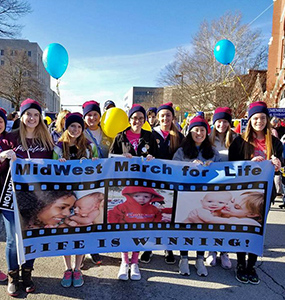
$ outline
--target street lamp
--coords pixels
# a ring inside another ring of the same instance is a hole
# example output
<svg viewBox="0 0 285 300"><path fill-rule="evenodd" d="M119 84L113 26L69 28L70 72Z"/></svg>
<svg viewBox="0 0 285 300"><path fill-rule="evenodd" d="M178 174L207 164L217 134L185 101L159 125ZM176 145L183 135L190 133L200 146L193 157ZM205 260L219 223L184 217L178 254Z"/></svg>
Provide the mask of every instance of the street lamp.
<svg viewBox="0 0 285 300"><path fill-rule="evenodd" d="M181 107L181 106L183 98L183 94L184 80L184 73L182 72L179 74L177 74L173 77L177 78L181 78L181 84L180 95L180 99L179 104L180 102L180 109ZM181 109L180 111L179 122L183 121L182 120L182 113L183 113Z"/></svg>

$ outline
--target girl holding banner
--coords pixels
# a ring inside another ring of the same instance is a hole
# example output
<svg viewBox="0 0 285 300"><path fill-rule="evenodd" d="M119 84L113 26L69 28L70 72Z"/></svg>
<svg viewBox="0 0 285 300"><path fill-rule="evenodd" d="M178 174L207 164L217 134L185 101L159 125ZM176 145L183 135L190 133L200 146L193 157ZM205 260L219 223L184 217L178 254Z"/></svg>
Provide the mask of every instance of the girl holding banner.
<svg viewBox="0 0 285 300"><path fill-rule="evenodd" d="M84 121L82 115L79 113L70 113L66 115L65 122L65 130L54 149L53 158L58 159L63 162L67 160L72 160L85 158L86 159L91 159L99 156L98 155L97 148L95 144L91 144L86 138L83 132L84 128ZM75 255L75 266L73 271L71 261L71 255L65 255L64 259L66 267L63 278L61 281L61 285L64 287L69 287L72 285L75 287L81 287L84 283L83 277L80 269L82 261L84 255Z"/></svg>
<svg viewBox="0 0 285 300"><path fill-rule="evenodd" d="M146 110L141 106L136 104L133 105L128 114L129 121L131 126L122 132L118 133L110 149L110 153L116 154L120 154L124 155L129 158L132 158L132 156L141 156L145 157L149 160L153 159L158 154L156 141L152 133L141 128L146 120ZM122 260L118 275L118 279L123 280L129 280L129 268L130 270L130 280L140 280L141 276L139 268L138 263L139 252L132 252L131 262L131 266L129 266L129 261L128 252L122 252Z"/></svg>
<svg viewBox="0 0 285 300"><path fill-rule="evenodd" d="M153 128L153 134L156 140L158 147L158 154L155 158L166 159L171 160L175 152L180 145L184 135L179 132L174 123L174 116L175 116L173 107L173 103L170 102L160 105L157 110L157 118L159 122L159 126ZM175 264L175 258L172 251L167 250L165 253L165 262L168 264ZM148 263L151 261L152 253L151 251L145 251L141 256L140 261L144 263Z"/></svg>
<svg viewBox="0 0 285 300"><path fill-rule="evenodd" d="M234 140L229 149L229 160L232 161L248 160L255 161L271 160L271 161L275 167L275 171L279 171L281 166L283 147L280 141L274 136L272 136L268 109L266 103L258 100L257 102L251 103L248 110L248 121L246 129L242 136L239 136ZM252 253L248 253L247 266L246 263L246 252L242 252L237 254L237 262L236 279L240 282L244 283L259 284L260 280L255 270L255 264L258 256ZM274 200L276 193L274 185L273 188L271 200Z"/></svg>
<svg viewBox="0 0 285 300"><path fill-rule="evenodd" d="M210 129L208 122L204 118L200 116L196 116L190 121L189 126L189 132L183 140L180 148L176 152L173 157L173 160L186 161L192 162L197 164L201 164L208 165L213 162L221 161L221 159L218 151L212 146L208 136ZM197 272L198 276L207 276L208 272L204 264L204 251L197 251L197 257L195 265ZM183 275L190 275L190 271L188 261L188 251L180 251L181 257L179 264L179 273Z"/></svg>
<svg viewBox="0 0 285 300"><path fill-rule="evenodd" d="M109 149L114 139L107 137L101 128L100 124L101 114L99 103L93 100L90 101L87 101L82 105L84 122L86 126L84 132L85 136L89 141L97 146L98 152L98 158L107 158L109 153ZM101 264L101 259L99 253L90 254L92 262L96 264ZM112 105L112 103L109 104Z"/></svg>
<svg viewBox="0 0 285 300"><path fill-rule="evenodd" d="M20 126L18 130L7 135L7 140L9 141L10 147L14 151L13 155L9 154L7 158L13 159L16 157L30 159L36 158L51 159L54 145L42 117L42 110L40 104L36 101L31 99L27 99L21 103L20 110ZM8 266L8 294L12 296L17 296L19 293L19 267L17 257L17 253L15 235L15 223L13 211L3 211L4 222L7 236L6 241L6 258ZM35 290L35 286L31 277L32 269L33 271L34 260L28 260L22 266L22 276L23 284L27 293L33 292Z"/></svg>
<svg viewBox="0 0 285 300"><path fill-rule="evenodd" d="M221 161L228 161L228 150L230 145L234 139L237 135L231 128L232 118L231 109L227 107L219 107L214 111L213 118L213 128L209 136L211 142L215 147L218 151L221 157ZM225 269L231 269L232 265L227 253L222 251L220 254L221 262L221 266ZM214 266L216 265L217 252L210 252L206 260L209 265Z"/></svg>

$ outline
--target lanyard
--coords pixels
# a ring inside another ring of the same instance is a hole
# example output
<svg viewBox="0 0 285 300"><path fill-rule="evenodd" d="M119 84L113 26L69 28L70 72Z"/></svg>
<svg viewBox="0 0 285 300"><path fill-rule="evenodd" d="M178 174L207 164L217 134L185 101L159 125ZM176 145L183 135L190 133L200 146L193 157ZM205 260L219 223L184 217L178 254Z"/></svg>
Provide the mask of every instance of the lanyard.
<svg viewBox="0 0 285 300"><path fill-rule="evenodd" d="M92 133L89 129L88 127L86 130L92 139L97 148L99 152L98 155L99 153L99 158L103 158L102 150L101 150L100 146L99 146L97 141L95 137L94 137Z"/></svg>

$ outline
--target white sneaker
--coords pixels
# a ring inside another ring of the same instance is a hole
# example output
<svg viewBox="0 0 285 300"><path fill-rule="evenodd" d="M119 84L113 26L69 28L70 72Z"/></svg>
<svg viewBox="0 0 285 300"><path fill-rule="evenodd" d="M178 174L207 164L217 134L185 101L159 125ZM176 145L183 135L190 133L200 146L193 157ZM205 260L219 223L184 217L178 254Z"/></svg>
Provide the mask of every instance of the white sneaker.
<svg viewBox="0 0 285 300"><path fill-rule="evenodd" d="M232 265L231 261L228 256L228 254L224 252L225 253L221 253L220 256L222 269L223 268L228 270L229 269L231 269Z"/></svg>
<svg viewBox="0 0 285 300"><path fill-rule="evenodd" d="M118 271L118 276L117 276L119 280L123 280L125 281L129 279L129 265L127 264L122 262L120 266L119 273Z"/></svg>
<svg viewBox="0 0 285 300"><path fill-rule="evenodd" d="M188 262L188 258L181 258L179 262L179 273L184 276L188 276L190 275L190 271Z"/></svg>
<svg viewBox="0 0 285 300"><path fill-rule="evenodd" d="M207 265L212 266L216 266L216 262L217 254L216 252L209 252L209 254L207 258L206 257L206 261Z"/></svg>
<svg viewBox="0 0 285 300"><path fill-rule="evenodd" d="M140 280L141 278L141 276L138 264L134 263L132 263L130 269L130 279L133 280Z"/></svg>
<svg viewBox="0 0 285 300"><path fill-rule="evenodd" d="M200 276L206 276L204 277L208 276L207 268L205 267L204 262L202 258L197 258L196 261L195 266L197 270L197 275Z"/></svg>

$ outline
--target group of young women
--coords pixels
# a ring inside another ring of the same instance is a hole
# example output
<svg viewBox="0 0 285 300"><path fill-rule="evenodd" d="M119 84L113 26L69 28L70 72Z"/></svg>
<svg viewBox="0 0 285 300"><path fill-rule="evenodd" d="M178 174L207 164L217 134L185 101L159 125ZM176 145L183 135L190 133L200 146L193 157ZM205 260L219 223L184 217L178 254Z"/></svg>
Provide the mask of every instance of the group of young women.
<svg viewBox="0 0 285 300"><path fill-rule="evenodd" d="M254 161L271 160L277 172L280 168L283 160L282 155L283 148L281 142L271 134L271 128L268 111L265 103L260 101L250 104L248 111L248 123L245 133L240 136L236 136L231 129L231 109L218 107L213 114L213 130L211 131L208 123L201 115L191 118L185 138L173 122L175 116L172 103L165 103L147 113L141 105L133 105L128 114L130 126L116 136L114 140L106 136L100 127L101 112L99 104L95 101L88 101L83 104L83 115L66 111L59 114L55 130L50 134L43 121L40 104L36 101L28 98L20 105L20 126L17 131L7 134L5 130L7 122L6 112L0 108L0 178L2 187L9 169L9 160L13 160L17 157L31 159L37 158L58 159L63 162L72 159L84 159L106 158L111 153L128 157L143 156L148 160L157 159L162 159L186 161L206 165L220 161L232 160L250 160ZM6 257L8 268L8 295L17 296L19 291L20 268L24 288L27 293L35 291L35 285L31 276L34 265L34 260L28 260L23 266L18 266L15 236L15 229L14 212L2 210L7 237L6 244ZM249 253L246 265L246 253L238 253L236 278L239 282L256 284L260 281L255 271L256 255ZM74 268L72 269L71 256L64 256L66 268L61 284L65 287L77 287L82 286L84 282L80 268L82 261L83 255L76 255ZM128 253L122 253L122 261L119 271L118 278L122 280L140 280L141 276L138 264L139 252L133 252L130 267ZM204 252L198 251L195 265L198 276L208 276L204 262ZM179 272L183 275L190 275L187 251L181 251L181 256L179 264ZM220 256L222 267L226 269L232 268L227 252L221 252ZM172 251L165 251L165 262L169 264L175 264L175 258ZM216 266L217 252L210 252L206 260L210 265ZM141 256L141 262L149 263L152 256L152 251L146 251ZM141 129L147 118L151 118L152 132ZM4 273L0 271L0 281L7 279Z"/></svg>

